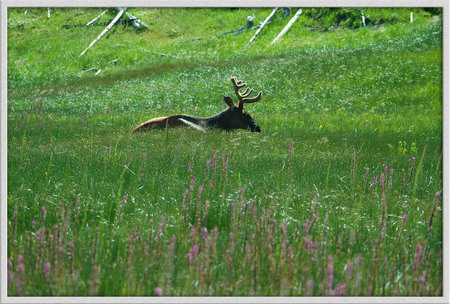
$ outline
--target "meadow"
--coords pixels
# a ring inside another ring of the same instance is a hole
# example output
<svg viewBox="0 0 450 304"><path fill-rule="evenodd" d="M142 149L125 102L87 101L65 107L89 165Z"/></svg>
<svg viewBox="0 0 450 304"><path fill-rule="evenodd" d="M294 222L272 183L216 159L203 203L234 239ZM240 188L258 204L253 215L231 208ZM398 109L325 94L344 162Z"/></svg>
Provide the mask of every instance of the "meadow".
<svg viewBox="0 0 450 304"><path fill-rule="evenodd" d="M8 161L7 170L8 250L8 296L443 296L442 131L442 10L372 8L363 10L368 24L360 25L360 11L307 9L279 43L267 47L297 10L285 18L280 11L249 47L245 46L256 30L211 37L244 26L247 16L253 16L257 26L271 13L271 8L128 9L150 27L140 32L120 22L84 55L79 55L107 25L63 27L87 23L104 10L99 8L52 8L50 19L45 8L9 8L8 13ZM227 107L220 99L224 93L236 100L230 80L233 75L264 95L259 102L244 106L261 127L262 133L240 130L232 132L210 131L205 133L185 128L130 134L133 127L150 118L179 113L208 117ZM112 10L98 20L107 21L116 15Z"/></svg>

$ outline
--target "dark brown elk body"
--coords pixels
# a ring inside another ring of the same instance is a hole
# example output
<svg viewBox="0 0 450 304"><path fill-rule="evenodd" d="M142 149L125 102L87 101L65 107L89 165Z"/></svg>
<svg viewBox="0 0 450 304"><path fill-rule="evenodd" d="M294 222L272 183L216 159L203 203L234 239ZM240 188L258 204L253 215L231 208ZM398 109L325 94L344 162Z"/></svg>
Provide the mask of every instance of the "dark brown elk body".
<svg viewBox="0 0 450 304"><path fill-rule="evenodd" d="M260 128L248 113L243 110L244 103L252 103L257 101L262 97L262 92L259 92L256 97L248 98L248 97L254 90L247 88L245 92L242 93L238 90L246 85L246 84L239 81L233 76L231 79L235 92L238 98L239 102L236 106L229 96L224 96L223 99L228 106L227 109L211 117L202 118L183 114L178 114L165 117L160 117L151 119L141 124L132 130L132 132L147 131L151 129L162 129L176 127L192 127L201 130L205 130L215 128L223 130L230 131L237 129L249 129L253 132L261 132Z"/></svg>

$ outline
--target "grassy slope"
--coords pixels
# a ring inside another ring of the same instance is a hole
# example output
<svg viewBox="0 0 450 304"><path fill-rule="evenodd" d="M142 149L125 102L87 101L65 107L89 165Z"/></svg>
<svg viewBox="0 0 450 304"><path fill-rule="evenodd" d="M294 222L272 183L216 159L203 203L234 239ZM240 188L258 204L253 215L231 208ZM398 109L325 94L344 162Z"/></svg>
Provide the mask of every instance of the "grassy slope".
<svg viewBox="0 0 450 304"><path fill-rule="evenodd" d="M185 265L184 256L194 240L185 240L189 229L182 212L182 195L192 177L196 177L195 193L199 184L205 187L202 197L212 203L205 226L210 230L219 227L219 252L226 252L223 247L230 240L230 202L239 202L238 193L242 186L246 200L251 199L260 207L274 210L274 219L288 223L290 242L295 244L298 226L309 217L312 198L318 194L321 211L311 237L328 245L326 251L335 257L336 268L341 270L360 253L368 270L371 266L373 241L379 236L380 217L383 211L381 190L367 190L364 181L367 166L370 170L370 182L387 167L394 168L393 190L386 194L388 203L385 254L395 248L403 214L408 214L408 256L411 263L417 242L424 241L436 191L441 189L442 68L441 29L440 21L418 16L414 24L403 22L355 30L341 29L329 32L308 31L306 26L316 26L315 21L302 16L279 45L265 48L287 22L280 17L248 48L243 48L254 32L218 39L186 40L238 28L244 25L246 16L254 15L262 21L271 9L156 9L131 11L149 25L151 30L138 34L132 29L119 26L80 59L79 54L98 34L103 27L61 29L61 24L87 22L102 9L54 9L51 20L46 20L44 10L30 9L25 16L22 8L10 12L9 25L25 23L25 29L8 31L8 210L10 216L17 205L20 216L11 216L15 234L10 236L10 258L17 255L25 233L43 205L47 208L46 227L64 223L58 213L80 196L80 220L74 223L66 238L77 243L77 265L82 282L88 282L92 275L90 256L95 227L99 227L101 269L109 268L110 275L102 274L100 294L151 294L155 286L161 285L165 270L155 266L155 279L144 284L138 271L132 273L136 286L121 286L123 270L120 259L127 259L128 230L153 218L155 223L167 216L167 230L162 242L166 246L174 234L181 242L178 249L179 277L173 285L167 284L166 294L208 294L190 285L189 277L197 273ZM246 108L263 128L262 134L211 132L203 135L191 130L174 130L129 136L130 128L150 117L181 111L200 116L210 115L225 107L219 101L222 93L231 94L230 74L243 79L252 87L264 92L263 100ZM376 294L417 294L405 275L385 290L386 275L380 278ZM89 286L49 288L42 282L28 288L26 293L89 294ZM436 255L442 245L441 214L438 207L434 233L427 242ZM407 22L409 9L381 10L371 9L365 15L374 19L395 13ZM283 289L270 281L261 281L260 295L280 294ZM351 230L356 231L356 241L349 252L339 253L336 243L340 234L347 246L351 240ZM213 274L217 281L240 281L242 276L230 279L219 260ZM218 173L206 175L206 163L218 152ZM213 294L250 294L250 288L215 290ZM439 293L439 270L435 267L434 278L427 283L435 288L430 293ZM222 177L222 153L230 153L226 178ZM132 204L125 205L121 223L117 218L124 194ZM94 67L103 71L95 77L81 71ZM365 294L370 282L364 282L358 291L349 294ZM304 286L288 291L292 294L305 294ZM317 284L314 294L325 295L324 289ZM240 240L242 249L250 232L246 231ZM144 50L174 55L181 58L162 56ZM146 156L145 174L142 178L143 152ZM411 179L412 155L417 158ZM311 277L319 281L321 276L311 270ZM401 268L401 257L391 264ZM293 152L289 157L289 144L294 141ZM279 230L276 246L282 248ZM292 277L299 279L308 275L298 273ZM344 280L344 274L336 274L336 280ZM119 58L115 66L107 63ZM405 168L405 181L400 175ZM416 276L410 269L409 278ZM249 223L248 229L258 229Z"/></svg>

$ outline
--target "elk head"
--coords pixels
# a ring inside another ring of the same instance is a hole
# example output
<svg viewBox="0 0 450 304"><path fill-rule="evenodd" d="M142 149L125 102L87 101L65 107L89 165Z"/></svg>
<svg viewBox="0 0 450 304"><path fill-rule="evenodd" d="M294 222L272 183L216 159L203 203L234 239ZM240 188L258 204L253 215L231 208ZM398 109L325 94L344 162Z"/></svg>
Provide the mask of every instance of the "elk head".
<svg viewBox="0 0 450 304"><path fill-rule="evenodd" d="M254 90L247 88L244 92L240 93L240 89L247 85L241 81L238 81L236 77L231 77L235 93L239 101L238 105L235 105L233 101L230 97L226 96L223 97L225 102L230 108L224 113L222 122L228 124L230 130L235 129L246 129L250 128L251 132L259 132L262 130L260 128L248 113L244 109L244 103L252 103L256 102L260 100L262 96L261 90L255 97L250 98L248 97Z"/></svg>

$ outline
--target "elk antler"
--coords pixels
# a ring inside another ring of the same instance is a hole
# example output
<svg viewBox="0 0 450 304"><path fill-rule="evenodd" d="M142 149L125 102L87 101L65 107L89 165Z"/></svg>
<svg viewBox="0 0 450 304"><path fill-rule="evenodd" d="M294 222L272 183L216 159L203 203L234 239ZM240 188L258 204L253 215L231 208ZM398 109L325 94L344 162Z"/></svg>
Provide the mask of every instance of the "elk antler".
<svg viewBox="0 0 450 304"><path fill-rule="evenodd" d="M239 89L247 85L241 81L238 81L237 78L233 76L234 77L231 77L232 84L233 82L234 89L239 101L239 108L243 109L243 104L246 103L250 103L257 102L262 96L262 92L260 91L257 96L256 96L252 98L247 98L253 91L254 90L248 88L242 93L239 92Z"/></svg>

